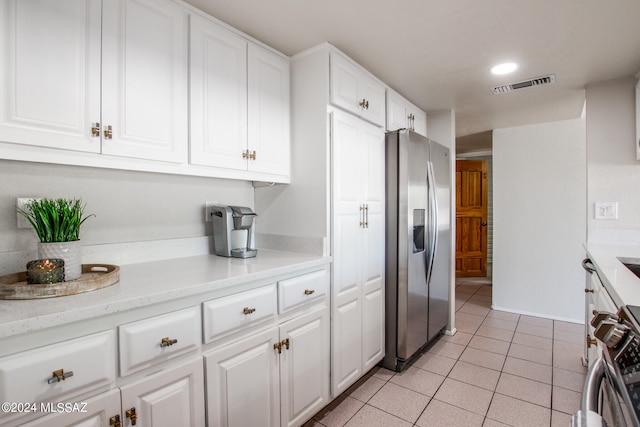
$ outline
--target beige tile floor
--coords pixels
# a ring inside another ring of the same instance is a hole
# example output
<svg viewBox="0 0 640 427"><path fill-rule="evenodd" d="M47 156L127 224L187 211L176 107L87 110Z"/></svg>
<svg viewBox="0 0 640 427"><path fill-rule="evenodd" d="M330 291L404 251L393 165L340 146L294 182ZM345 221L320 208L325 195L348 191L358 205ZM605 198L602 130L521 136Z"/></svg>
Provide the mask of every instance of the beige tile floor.
<svg viewBox="0 0 640 427"><path fill-rule="evenodd" d="M458 331L455 336L443 336L402 373L396 373L377 366L356 384L313 417L304 427L353 427L360 426L372 427L417 426L421 427L526 426L570 426L571 414L578 409L586 369L581 366L583 325L491 310L491 285L465 280L456 285L456 326Z"/></svg>

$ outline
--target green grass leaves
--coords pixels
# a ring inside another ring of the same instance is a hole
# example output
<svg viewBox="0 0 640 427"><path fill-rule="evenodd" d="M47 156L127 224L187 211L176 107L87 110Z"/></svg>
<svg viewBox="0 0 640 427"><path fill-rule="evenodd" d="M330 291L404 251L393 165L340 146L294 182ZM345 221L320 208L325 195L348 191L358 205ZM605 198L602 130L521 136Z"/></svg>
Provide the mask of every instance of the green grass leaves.
<svg viewBox="0 0 640 427"><path fill-rule="evenodd" d="M18 208L18 212L26 218L34 228L38 237L42 243L75 241L79 239L80 226L90 217L95 215L90 215L84 216L84 206L80 199L45 199L34 200L27 204L25 211Z"/></svg>

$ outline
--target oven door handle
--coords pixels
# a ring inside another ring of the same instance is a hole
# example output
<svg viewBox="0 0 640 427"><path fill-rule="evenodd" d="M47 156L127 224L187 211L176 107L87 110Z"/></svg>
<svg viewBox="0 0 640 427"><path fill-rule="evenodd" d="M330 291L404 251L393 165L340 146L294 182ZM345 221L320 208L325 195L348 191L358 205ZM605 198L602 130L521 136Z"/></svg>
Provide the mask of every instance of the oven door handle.
<svg viewBox="0 0 640 427"><path fill-rule="evenodd" d="M607 426L607 424L600 415L599 399L601 383L605 378L606 362L601 353L589 368L584 384L581 402L581 410L577 411L572 417L572 427L596 427Z"/></svg>
<svg viewBox="0 0 640 427"><path fill-rule="evenodd" d="M589 369L585 381L582 394L582 409L595 412L599 412L599 406L600 386L605 374L606 366L606 362L602 354L599 354L599 356Z"/></svg>

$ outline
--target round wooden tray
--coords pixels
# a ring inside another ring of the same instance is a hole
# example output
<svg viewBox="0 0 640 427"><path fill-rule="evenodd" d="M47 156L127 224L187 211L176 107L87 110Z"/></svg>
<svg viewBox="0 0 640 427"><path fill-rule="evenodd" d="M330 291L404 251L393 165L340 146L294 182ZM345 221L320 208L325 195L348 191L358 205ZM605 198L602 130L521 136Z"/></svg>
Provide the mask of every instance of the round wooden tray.
<svg viewBox="0 0 640 427"><path fill-rule="evenodd" d="M119 281L119 267L115 265L103 264L82 264L82 275L79 279L51 284L26 284L26 271L3 276L0 276L0 299L9 300L21 300L47 298L71 295L92 291L113 285Z"/></svg>

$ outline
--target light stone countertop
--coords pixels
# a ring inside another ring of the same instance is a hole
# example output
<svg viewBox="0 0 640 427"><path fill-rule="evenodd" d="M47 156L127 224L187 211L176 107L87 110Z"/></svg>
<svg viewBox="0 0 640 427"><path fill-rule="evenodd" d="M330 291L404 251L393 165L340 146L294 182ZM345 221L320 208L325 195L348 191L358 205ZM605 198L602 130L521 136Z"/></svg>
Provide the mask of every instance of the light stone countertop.
<svg viewBox="0 0 640 427"><path fill-rule="evenodd" d="M251 282L259 281L300 271L328 265L331 258L300 253L261 249L256 258L242 259L221 257L214 255L204 255L120 266L120 281L114 285L94 291L70 296L28 300L0 300L0 339L43 329L153 305L178 299L217 291L230 293L229 288Z"/></svg>
<svg viewBox="0 0 640 427"><path fill-rule="evenodd" d="M623 263L618 260L618 257L633 258L638 258L640 262L640 246L636 245L592 244L587 244L585 247L590 258L598 271L600 279L617 307L624 305L635 305L640 306L640 279L633 274Z"/></svg>

